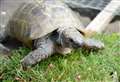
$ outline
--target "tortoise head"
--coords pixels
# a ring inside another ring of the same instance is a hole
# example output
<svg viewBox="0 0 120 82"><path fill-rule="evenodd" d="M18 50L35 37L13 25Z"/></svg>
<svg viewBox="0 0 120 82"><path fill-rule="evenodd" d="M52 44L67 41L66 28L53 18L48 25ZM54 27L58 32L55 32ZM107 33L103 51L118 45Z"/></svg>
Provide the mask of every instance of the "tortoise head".
<svg viewBox="0 0 120 82"><path fill-rule="evenodd" d="M103 49L104 47L104 43L101 42L101 41L93 39L94 38L85 38L83 33L82 33L75 28L66 28L63 30L57 31L59 32L59 36L58 41L63 47L74 48L80 48L80 47L90 50L92 49L93 50Z"/></svg>
<svg viewBox="0 0 120 82"><path fill-rule="evenodd" d="M57 32L59 32L59 36L58 41L63 47L75 48L79 48L79 47L83 46L84 42L84 37L77 29L70 27L72 28L66 28L63 30L59 29L61 30Z"/></svg>

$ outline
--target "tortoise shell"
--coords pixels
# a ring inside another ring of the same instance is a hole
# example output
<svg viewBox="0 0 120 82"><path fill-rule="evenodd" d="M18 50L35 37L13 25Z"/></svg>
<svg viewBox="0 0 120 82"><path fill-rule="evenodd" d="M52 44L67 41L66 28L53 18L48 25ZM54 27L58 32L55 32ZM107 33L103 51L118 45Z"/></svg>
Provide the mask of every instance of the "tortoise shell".
<svg viewBox="0 0 120 82"><path fill-rule="evenodd" d="M58 0L41 0L40 2L36 2L35 0L31 2L26 2L21 4L17 10L15 12L9 22L8 27L9 27L8 30L11 36L14 37L23 42L26 44L31 44L31 41L35 39L37 39L46 35L59 28L68 28L66 27L80 28L82 26L78 16L65 4L62 2Z"/></svg>

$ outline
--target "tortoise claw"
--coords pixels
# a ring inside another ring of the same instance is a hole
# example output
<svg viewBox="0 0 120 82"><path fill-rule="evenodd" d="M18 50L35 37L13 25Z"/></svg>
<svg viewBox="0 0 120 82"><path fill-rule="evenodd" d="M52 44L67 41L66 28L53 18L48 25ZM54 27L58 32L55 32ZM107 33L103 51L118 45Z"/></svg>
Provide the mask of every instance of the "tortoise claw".
<svg viewBox="0 0 120 82"><path fill-rule="evenodd" d="M83 47L87 49L91 49L95 50L104 49L105 46L104 43L101 42L101 41L93 39L86 39L84 44Z"/></svg>

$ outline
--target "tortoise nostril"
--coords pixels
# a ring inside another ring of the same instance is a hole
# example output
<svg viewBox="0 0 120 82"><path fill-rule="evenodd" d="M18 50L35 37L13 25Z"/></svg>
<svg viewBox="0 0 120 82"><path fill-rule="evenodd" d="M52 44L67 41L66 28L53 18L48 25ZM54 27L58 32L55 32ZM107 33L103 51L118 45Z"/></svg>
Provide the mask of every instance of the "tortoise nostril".
<svg viewBox="0 0 120 82"><path fill-rule="evenodd" d="M82 46L84 44L84 40L83 39L79 39L81 40L78 40L78 45Z"/></svg>
<svg viewBox="0 0 120 82"><path fill-rule="evenodd" d="M84 42L83 40L77 40L79 41L75 41L73 46L76 48L79 48L83 46Z"/></svg>

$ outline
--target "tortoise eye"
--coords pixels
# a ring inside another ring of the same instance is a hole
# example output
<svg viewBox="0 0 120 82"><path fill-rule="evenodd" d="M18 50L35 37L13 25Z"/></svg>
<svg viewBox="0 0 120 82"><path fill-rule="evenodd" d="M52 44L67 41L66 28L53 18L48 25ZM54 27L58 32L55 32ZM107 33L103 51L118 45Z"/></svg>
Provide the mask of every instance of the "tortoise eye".
<svg viewBox="0 0 120 82"><path fill-rule="evenodd" d="M73 39L69 39L70 42L74 42Z"/></svg>

